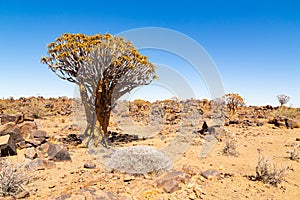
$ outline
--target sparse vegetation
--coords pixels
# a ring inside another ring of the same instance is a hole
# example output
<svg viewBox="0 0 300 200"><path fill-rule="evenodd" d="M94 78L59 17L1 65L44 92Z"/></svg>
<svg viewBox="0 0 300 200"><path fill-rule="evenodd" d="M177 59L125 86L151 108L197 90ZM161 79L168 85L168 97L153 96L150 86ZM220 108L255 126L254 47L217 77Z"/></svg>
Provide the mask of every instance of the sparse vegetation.
<svg viewBox="0 0 300 200"><path fill-rule="evenodd" d="M236 148L236 140L231 138L232 139L228 139L227 138L226 143L222 151L224 155L229 156L233 156L237 157L239 154Z"/></svg>
<svg viewBox="0 0 300 200"><path fill-rule="evenodd" d="M45 108L43 106L42 101L41 103L39 98L34 98L33 100L32 98L31 105L31 111L30 111L33 118L37 118L36 119L44 117L45 113Z"/></svg>
<svg viewBox="0 0 300 200"><path fill-rule="evenodd" d="M9 161L5 158L4 158L0 160L0 196L12 196L14 197L21 192L24 191L24 185L26 185L27 184L29 180L29 176L22 169L22 168L24 164L23 162L18 163L14 163L11 161Z"/></svg>
<svg viewBox="0 0 300 200"><path fill-rule="evenodd" d="M270 159L263 156L259 155L258 162L256 168L256 175L255 180L270 184L274 186L276 186L282 182L286 173L289 168L290 167L282 167L278 169L275 165Z"/></svg>
<svg viewBox="0 0 300 200"><path fill-rule="evenodd" d="M236 114L235 113L238 109L240 107L245 105L244 99L238 94L235 93L225 94L225 99L227 106L229 110L232 114Z"/></svg>
<svg viewBox="0 0 300 200"><path fill-rule="evenodd" d="M296 108L294 108L282 106L283 107L280 107L272 112L271 115L274 117L283 117L293 119L300 119L300 109Z"/></svg>
<svg viewBox="0 0 300 200"><path fill-rule="evenodd" d="M292 148L289 152L289 157L291 160L298 161L300 160L300 153L298 149L299 145L295 143L293 145L292 143Z"/></svg>

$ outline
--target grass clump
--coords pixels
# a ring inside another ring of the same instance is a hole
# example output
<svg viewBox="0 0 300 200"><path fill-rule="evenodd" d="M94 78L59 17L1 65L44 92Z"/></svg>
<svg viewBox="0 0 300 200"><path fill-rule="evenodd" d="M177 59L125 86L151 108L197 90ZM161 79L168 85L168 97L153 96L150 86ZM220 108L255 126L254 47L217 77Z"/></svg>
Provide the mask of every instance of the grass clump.
<svg viewBox="0 0 300 200"><path fill-rule="evenodd" d="M297 144L292 144L292 148L289 152L289 157L291 160L298 161L300 160L300 153L298 149L299 145Z"/></svg>
<svg viewBox="0 0 300 200"><path fill-rule="evenodd" d="M277 168L276 167L274 163L270 161L270 159L260 155L258 159L258 162L256 168L256 175L255 180L270 184L274 186L276 186L281 183L284 179L284 177L286 174L287 170L289 170L289 167L285 167Z"/></svg>

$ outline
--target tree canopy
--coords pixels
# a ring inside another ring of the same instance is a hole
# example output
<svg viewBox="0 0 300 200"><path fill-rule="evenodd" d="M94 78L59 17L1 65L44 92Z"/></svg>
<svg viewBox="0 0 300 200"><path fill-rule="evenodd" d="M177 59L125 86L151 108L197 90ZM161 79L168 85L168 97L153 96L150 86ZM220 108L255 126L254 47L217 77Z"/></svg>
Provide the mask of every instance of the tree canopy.
<svg viewBox="0 0 300 200"><path fill-rule="evenodd" d="M98 34L90 36L83 34L73 34L65 33L47 46L48 52L48 56L42 57L41 62L47 64L56 75L61 78L79 85L81 98L85 107L87 118L89 125L85 133L90 132L89 136L93 135L95 125L90 123L92 121L94 124L96 116L101 128L100 133L102 130L107 138L107 129L109 121L109 117L112 106L116 100L126 93L139 86L149 84L156 77L155 70L155 66L150 62L146 56L141 55L132 43L119 36L113 36L109 34Z"/></svg>

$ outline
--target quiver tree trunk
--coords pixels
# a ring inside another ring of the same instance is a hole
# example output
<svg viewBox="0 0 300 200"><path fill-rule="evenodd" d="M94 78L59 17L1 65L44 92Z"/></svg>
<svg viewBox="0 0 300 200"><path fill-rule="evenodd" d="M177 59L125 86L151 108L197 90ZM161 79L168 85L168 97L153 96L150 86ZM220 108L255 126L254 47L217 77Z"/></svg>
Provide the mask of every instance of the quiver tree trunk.
<svg viewBox="0 0 300 200"><path fill-rule="evenodd" d="M114 83L108 82L110 81L105 82L99 81L99 88L97 92L96 91L95 106L97 120L100 126L100 130L102 137L101 143L105 146L107 147L108 145L108 129L110 117L110 115L112 107L112 96L114 87Z"/></svg>
<svg viewBox="0 0 300 200"><path fill-rule="evenodd" d="M88 91L89 88L87 87L82 83L80 83L79 86L81 99L82 103L84 106L85 113L87 125L85 130L82 136L86 146L89 146L91 140L95 138L95 135L99 134L99 130L97 126L96 125L97 120L96 115L94 103L92 100L91 95L89 98ZM94 133L96 132L97 134Z"/></svg>

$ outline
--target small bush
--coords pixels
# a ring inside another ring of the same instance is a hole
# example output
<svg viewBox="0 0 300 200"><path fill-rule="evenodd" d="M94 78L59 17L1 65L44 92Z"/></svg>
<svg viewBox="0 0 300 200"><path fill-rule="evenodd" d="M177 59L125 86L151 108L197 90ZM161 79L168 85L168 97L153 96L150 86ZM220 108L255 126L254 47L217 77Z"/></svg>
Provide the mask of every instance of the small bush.
<svg viewBox="0 0 300 200"><path fill-rule="evenodd" d="M224 155L229 156L233 156L237 157L239 154L236 149L236 140L234 139L228 139L227 141L226 139L226 143L225 146L222 151Z"/></svg>
<svg viewBox="0 0 300 200"><path fill-rule="evenodd" d="M173 164L171 159L161 151L160 151L148 146L134 146L130 147L125 147L118 150L113 154L106 164L106 166L110 169L116 170L120 172L124 172L130 174L136 175L150 173L154 172L155 173L159 173L165 170L168 170L172 168Z"/></svg>
<svg viewBox="0 0 300 200"><path fill-rule="evenodd" d="M293 150L289 151L289 158L292 160L299 161L300 157L300 152L299 154L298 147L300 145L296 144L294 144L292 145L292 149Z"/></svg>
<svg viewBox="0 0 300 200"><path fill-rule="evenodd" d="M286 171L290 168L288 167L283 167L279 169L275 167L275 164L268 159L263 156L259 156L258 163L256 169L256 175L255 180L262 181L262 182L270 184L276 186L283 181L285 174L286 176Z"/></svg>
<svg viewBox="0 0 300 200"><path fill-rule="evenodd" d="M1 161L0 159L0 196L15 196L21 192L25 191L24 190L23 186L27 184L29 180L29 178L26 173L22 170L22 168L24 164L23 162L19 163L14 163L6 159L2 159Z"/></svg>

